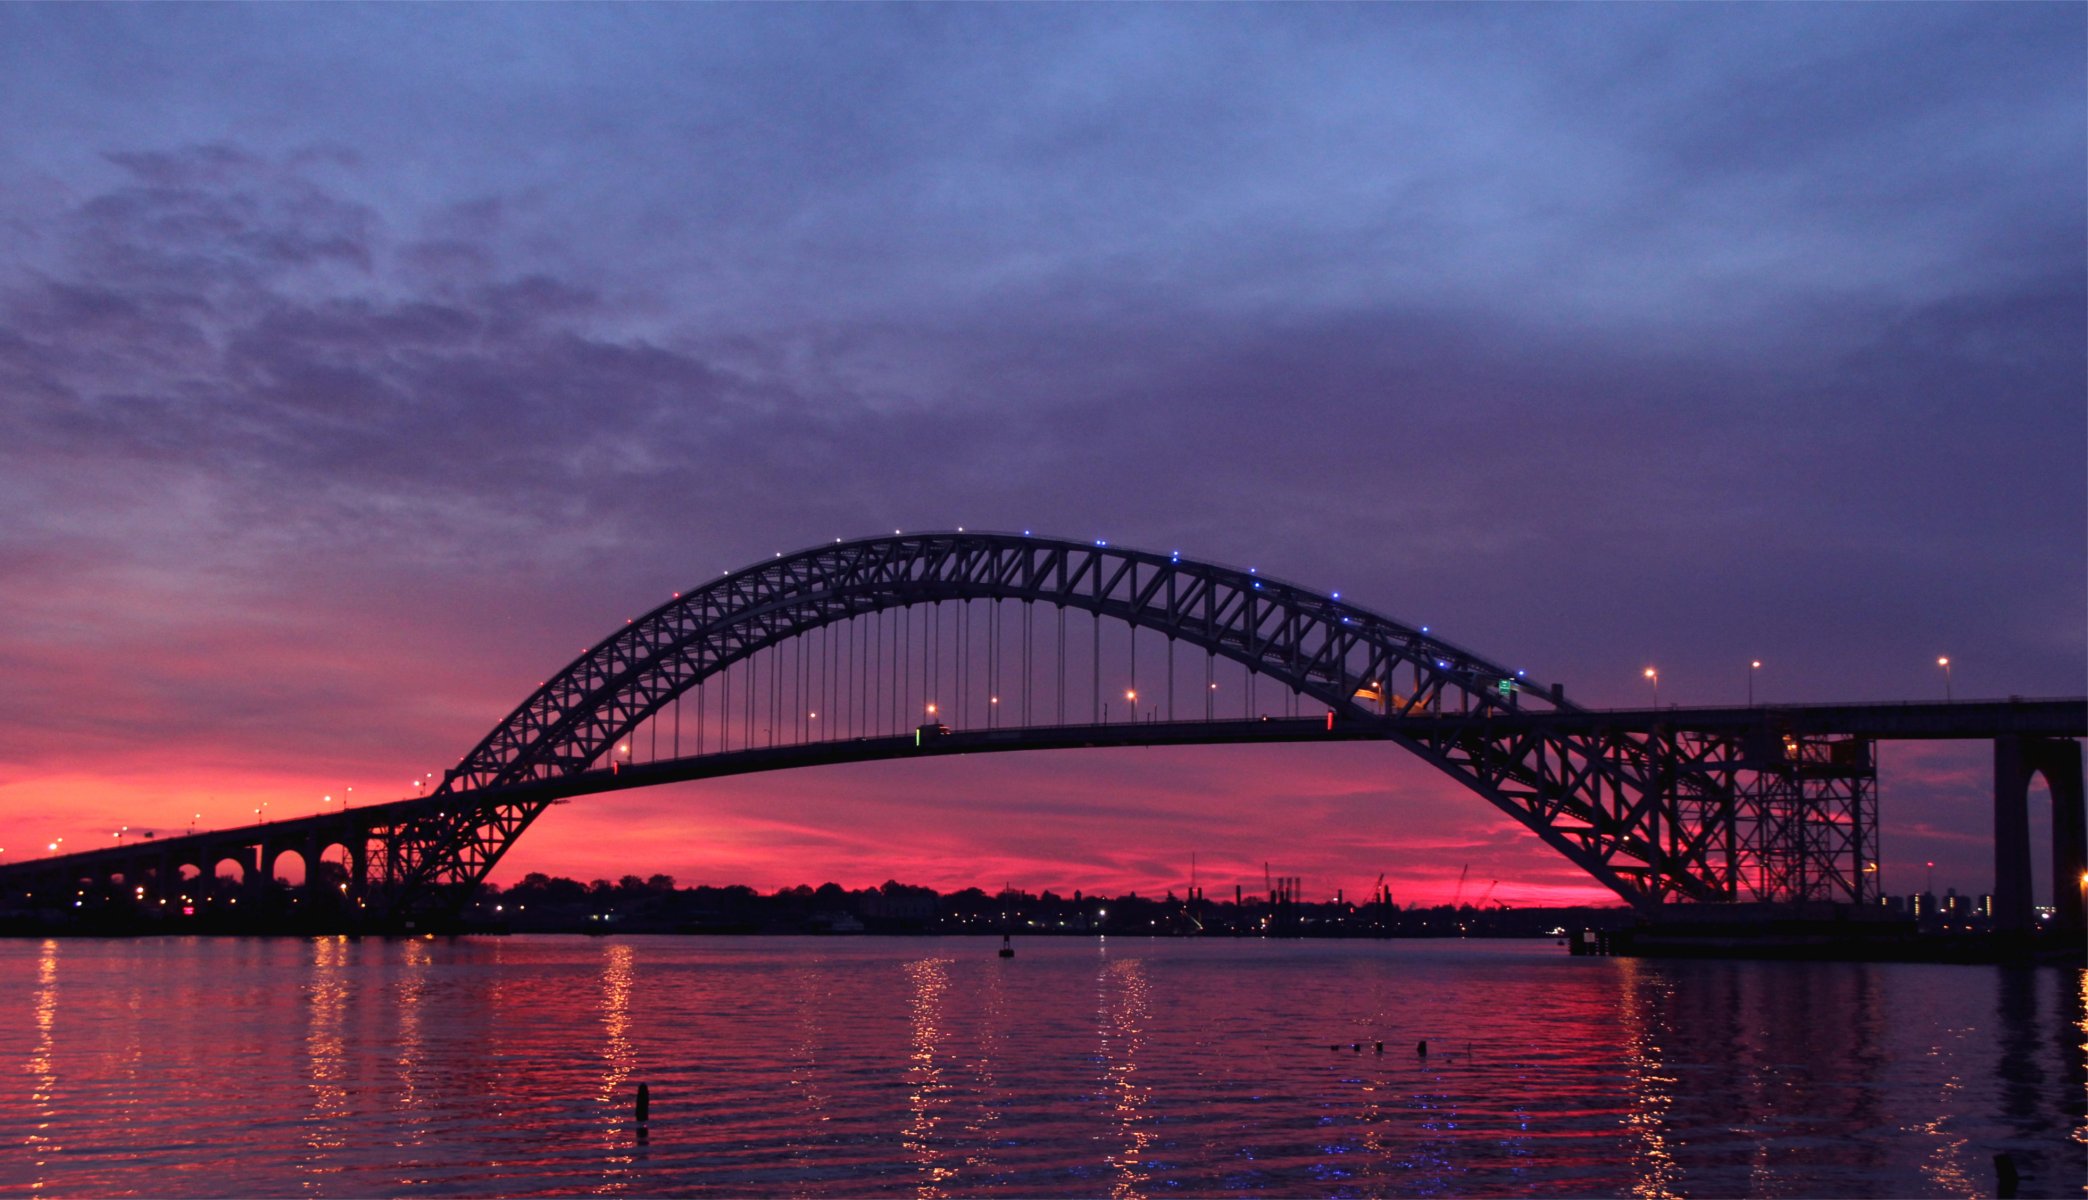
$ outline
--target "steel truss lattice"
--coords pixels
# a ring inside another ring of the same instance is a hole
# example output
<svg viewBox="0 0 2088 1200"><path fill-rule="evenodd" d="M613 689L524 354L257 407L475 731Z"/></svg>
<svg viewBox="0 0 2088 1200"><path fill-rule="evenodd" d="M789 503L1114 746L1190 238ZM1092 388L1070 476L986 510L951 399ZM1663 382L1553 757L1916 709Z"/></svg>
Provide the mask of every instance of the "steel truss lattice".
<svg viewBox="0 0 2088 1200"><path fill-rule="evenodd" d="M1729 900L1742 896L1862 898L1866 847L1875 847L1875 791L1869 777L1816 769L1809 743L1784 763L1735 738L1601 725L1560 729L1512 715L1580 713L1563 695L1458 646L1350 602L1235 568L1106 545L1009 534L937 533L842 542L776 558L718 579L630 622L549 679L448 773L433 802L375 833L371 884L402 910L453 904L483 878L506 848L561 792L560 784L599 769L611 747L681 693L758 652L858 615L954 600L1015 601L1081 610L1205 649L1324 705L1345 725L1364 723L1457 779L1635 905L1650 908L1672 899Z"/></svg>

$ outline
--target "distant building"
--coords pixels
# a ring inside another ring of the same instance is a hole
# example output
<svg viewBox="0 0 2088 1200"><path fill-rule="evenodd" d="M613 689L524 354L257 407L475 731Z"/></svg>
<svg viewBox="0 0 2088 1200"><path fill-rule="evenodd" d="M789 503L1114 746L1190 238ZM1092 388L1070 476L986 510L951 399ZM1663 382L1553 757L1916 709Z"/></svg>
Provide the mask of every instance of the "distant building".
<svg viewBox="0 0 2088 1200"><path fill-rule="evenodd" d="M876 920L922 922L933 921L937 915L937 896L931 892L871 890L865 894L858 909L864 918Z"/></svg>

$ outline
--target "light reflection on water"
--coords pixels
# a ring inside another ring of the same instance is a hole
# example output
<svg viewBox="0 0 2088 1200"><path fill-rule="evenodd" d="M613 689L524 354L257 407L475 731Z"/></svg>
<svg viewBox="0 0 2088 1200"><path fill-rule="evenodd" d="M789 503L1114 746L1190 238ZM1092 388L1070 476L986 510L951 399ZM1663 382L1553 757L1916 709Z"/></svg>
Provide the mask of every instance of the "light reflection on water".
<svg viewBox="0 0 2088 1200"><path fill-rule="evenodd" d="M1679 1195L1677 1165L1668 1144L1667 1122L1679 1078L1667 1073L1662 1061L1660 1013L1668 1007L1673 993L1664 991L1667 982L1640 960L1627 960L1618 965L1624 981L1622 1000L1623 1036L1632 1102L1626 1122L1635 1139L1632 1158L1635 1175L1629 1192L1642 1200L1662 1200Z"/></svg>
<svg viewBox="0 0 2088 1200"><path fill-rule="evenodd" d="M325 1195L324 1177L344 1170L340 1152L348 1143L349 1123L352 1117L347 1085L348 1051L343 1026L347 1016L350 984L349 945L343 938L323 938L307 944L312 954L305 986L307 1026L305 1034L306 1075L310 1117L304 1124L305 1152L301 1157L302 1191Z"/></svg>
<svg viewBox="0 0 2088 1200"><path fill-rule="evenodd" d="M906 1079L909 1089L909 1120L902 1134L902 1147L918 1168L917 1194L925 1200L945 1196L944 1185L956 1175L956 1170L943 1162L944 1148L935 1131L949 1098L938 1053L944 1034L943 1004L948 986L947 959L929 958L904 964L910 995L911 1043Z"/></svg>
<svg viewBox="0 0 2088 1200"><path fill-rule="evenodd" d="M1148 997L1143 960L1134 957L1106 960L1098 974L1100 1010L1097 1038L1106 1078L1106 1097L1117 1132L1113 1140L1117 1149L1105 1158L1117 1171L1110 1190L1118 1200L1141 1200L1146 1155L1155 1136L1148 1126L1145 1108L1151 1089L1138 1080L1139 1056L1143 1047Z"/></svg>
<svg viewBox="0 0 2088 1200"><path fill-rule="evenodd" d="M59 942L45 939L39 946L34 965L35 981L32 995L33 1041L25 1068L31 1080L27 1119L31 1122L22 1143L32 1164L35 1171L32 1192L43 1193L52 1145L52 1132L57 1113L52 1108L58 1082L55 1037L58 1002L57 982Z"/></svg>
<svg viewBox="0 0 2088 1200"><path fill-rule="evenodd" d="M0 1055L0 1195L682 1194L832 1196L1275 1194L1991 1195L1993 1153L2013 1154L2027 1195L2078 1194L2088 1176L2088 974L2075 970L1843 964L1671 963L1569 958L1548 943L1043 940L1002 961L992 939L510 939L0 941ZM631 1105L638 1081L653 1092L650 1136L639 1140Z"/></svg>

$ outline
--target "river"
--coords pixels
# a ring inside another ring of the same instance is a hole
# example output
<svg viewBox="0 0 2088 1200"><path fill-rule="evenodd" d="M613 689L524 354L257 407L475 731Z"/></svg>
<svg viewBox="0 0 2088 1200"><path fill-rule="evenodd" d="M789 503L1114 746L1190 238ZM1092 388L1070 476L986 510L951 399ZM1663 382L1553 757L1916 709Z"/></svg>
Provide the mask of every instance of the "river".
<svg viewBox="0 0 2088 1200"><path fill-rule="evenodd" d="M984 938L515 937L414 940L168 939L0 941L0 1058L10 1075L0 1107L0 1194L23 1196L707 1195L846 1196L1466 1195L1971 1196L1995 1193L1995 1153L2011 1155L2027 1195L2079 1195L2088 1176L2086 976L2080 969L1575 959L1549 942L1030 939L1005 961ZM652 1098L643 1136L632 1118L638 1083Z"/></svg>

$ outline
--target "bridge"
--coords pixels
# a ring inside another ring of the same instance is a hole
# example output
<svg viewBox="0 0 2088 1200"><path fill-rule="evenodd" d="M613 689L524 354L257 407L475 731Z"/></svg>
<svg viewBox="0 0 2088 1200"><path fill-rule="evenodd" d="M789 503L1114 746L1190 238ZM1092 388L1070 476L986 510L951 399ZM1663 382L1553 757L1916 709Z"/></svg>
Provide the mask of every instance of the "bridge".
<svg viewBox="0 0 2088 1200"><path fill-rule="evenodd" d="M2031 922L2027 790L2041 773L2053 797L2054 904L2062 924L2080 925L2084 850L2080 742L2088 728L2084 699L1589 711L1566 691L1352 601L1233 567L1094 542L962 530L838 541L729 572L626 622L552 676L469 751L430 796L0 866L0 906L117 905L191 915L201 906L281 901L270 886L280 856L297 853L307 876L288 901L366 929L410 928L451 919L515 840L555 802L624 788L835 763L1067 747L1360 740L1387 741L1434 765L1643 912L1674 903L1825 901L1865 905L1877 900L1876 742L1907 737L1995 740L1997 924L2021 929Z"/></svg>

